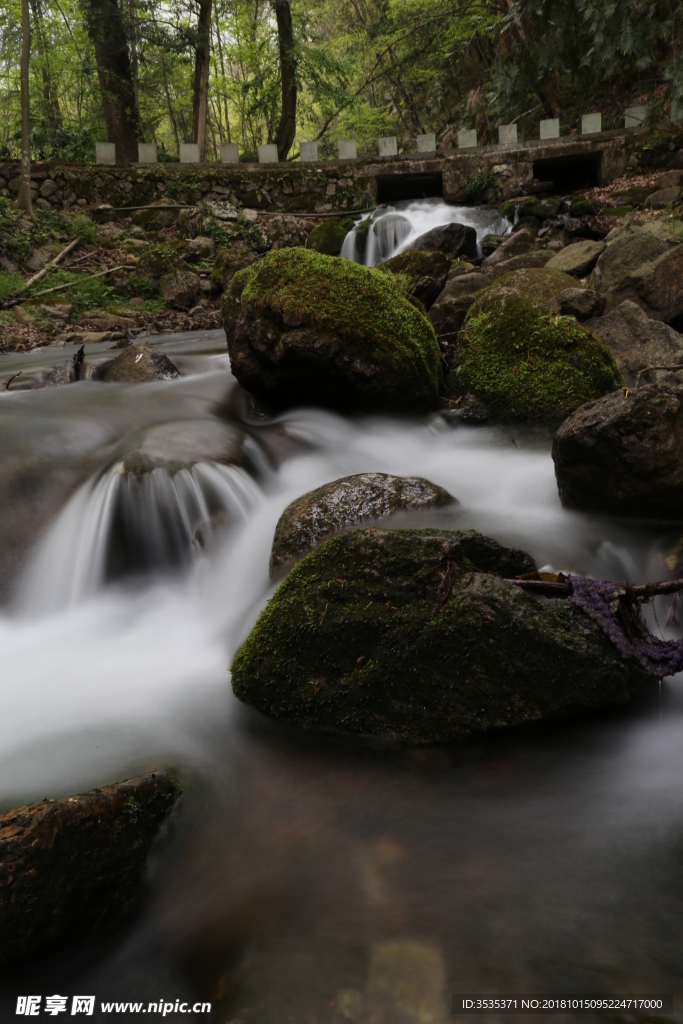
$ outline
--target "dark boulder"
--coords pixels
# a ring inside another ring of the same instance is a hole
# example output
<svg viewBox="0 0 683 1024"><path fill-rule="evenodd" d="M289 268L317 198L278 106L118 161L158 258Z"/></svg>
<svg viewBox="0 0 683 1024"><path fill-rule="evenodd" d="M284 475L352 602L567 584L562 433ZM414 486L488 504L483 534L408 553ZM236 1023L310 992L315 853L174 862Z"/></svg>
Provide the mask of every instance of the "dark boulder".
<svg viewBox="0 0 683 1024"><path fill-rule="evenodd" d="M565 316L574 316L577 321L582 323L592 318L601 317L606 307L606 298L600 295L592 289L575 286L564 289L556 295L553 304L557 312ZM607 343L609 348L608 339L604 338ZM592 329L592 324L587 325Z"/></svg>
<svg viewBox="0 0 683 1024"><path fill-rule="evenodd" d="M640 376L640 383L650 383L666 374L667 370L646 370L647 365L670 366L683 363L683 339L679 333L665 323L650 318L636 303L626 300L606 315L587 322L586 326L604 341L611 351L627 385L634 388Z"/></svg>
<svg viewBox="0 0 683 1024"><path fill-rule="evenodd" d="M453 259L457 257L472 258L477 257L477 241L475 228L456 223L449 223L435 228L418 237L411 245L411 249L419 251L439 251Z"/></svg>
<svg viewBox="0 0 683 1024"><path fill-rule="evenodd" d="M564 505L573 508L645 518L665 520L680 519L683 506L683 380L677 375L629 392L621 390L580 407L562 423L554 438L552 452L560 497Z"/></svg>
<svg viewBox="0 0 683 1024"><path fill-rule="evenodd" d="M452 263L451 259L442 252L418 251L409 249L383 263L378 269L382 272L392 274L399 281L407 295L413 296L421 302L427 311L444 289Z"/></svg>
<svg viewBox="0 0 683 1024"><path fill-rule="evenodd" d="M310 232L307 242L307 247L317 252L332 256L338 256L341 252L342 246L347 234L355 227L352 218L328 218Z"/></svg>
<svg viewBox="0 0 683 1024"><path fill-rule="evenodd" d="M283 512L276 526L270 561L271 572L282 565L302 556L331 536L347 528L371 521L375 521L403 510L419 510L453 504L456 500L447 491L422 478L403 478L381 473L366 473L340 479L316 489L295 500Z"/></svg>
<svg viewBox="0 0 683 1024"><path fill-rule="evenodd" d="M372 269L300 248L288 248L269 253L263 260L237 273L223 299L222 312L233 373L242 386L261 400L278 407L306 404L345 409L384 409L422 411L436 408L441 377L439 350L430 321L412 305L388 275Z"/></svg>
<svg viewBox="0 0 683 1024"><path fill-rule="evenodd" d="M114 925L130 910L141 889L149 844L173 806L181 789L167 772L159 772L66 799L28 805L0 815L0 965L28 960L61 946L69 938Z"/></svg>
<svg viewBox="0 0 683 1024"><path fill-rule="evenodd" d="M532 561L524 552L512 550L474 532L364 529L335 536L298 563L270 600L232 664L232 684L237 697L266 714L312 728L421 743L441 741L542 720L627 701L647 677L633 662L624 660L599 627L586 616L536 600L505 579L531 570Z"/></svg>

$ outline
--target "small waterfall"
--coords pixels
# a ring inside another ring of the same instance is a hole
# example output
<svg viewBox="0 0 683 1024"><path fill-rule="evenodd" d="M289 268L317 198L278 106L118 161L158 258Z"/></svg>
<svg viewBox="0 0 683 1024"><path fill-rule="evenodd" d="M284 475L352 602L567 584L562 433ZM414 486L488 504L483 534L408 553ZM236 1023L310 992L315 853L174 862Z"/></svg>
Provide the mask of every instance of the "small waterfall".
<svg viewBox="0 0 683 1024"><path fill-rule="evenodd" d="M476 229L478 248L486 234L506 234L514 226L494 208L482 207L462 207L452 206L439 199L424 200L399 202L392 206L379 207L370 216L364 216L346 236L341 252L342 256L369 266L376 266L411 246L422 235L436 227L456 222Z"/></svg>
<svg viewBox="0 0 683 1024"><path fill-rule="evenodd" d="M172 473L161 467L142 473L126 472L121 462L82 487L65 506L37 548L21 583L17 603L23 613L44 614L76 604L101 590L106 582L126 576L184 569L207 543L214 529L244 521L262 496L258 486L242 468L210 462L200 462Z"/></svg>

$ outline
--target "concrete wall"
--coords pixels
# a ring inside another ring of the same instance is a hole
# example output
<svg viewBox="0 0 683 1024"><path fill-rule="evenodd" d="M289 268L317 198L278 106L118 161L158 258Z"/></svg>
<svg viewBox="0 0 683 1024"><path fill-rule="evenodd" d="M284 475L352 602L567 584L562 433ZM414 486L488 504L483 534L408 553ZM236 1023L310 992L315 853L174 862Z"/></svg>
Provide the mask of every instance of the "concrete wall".
<svg viewBox="0 0 683 1024"><path fill-rule="evenodd" d="M398 174L442 174L444 200L461 203L466 197L465 181L484 167L492 168L503 191L509 182L531 185L534 161L602 153L602 184L621 176L649 135L647 130L623 133L604 133L599 137L523 142L515 147L490 146L428 155L410 155L381 160L333 161L268 165L248 164L120 166L41 164L33 165L34 198L39 208L72 208L107 202L118 208L168 200L190 204L204 198L260 210L314 213L342 212L374 205L377 192L377 177ZM16 196L19 185L19 163L0 162L0 195Z"/></svg>

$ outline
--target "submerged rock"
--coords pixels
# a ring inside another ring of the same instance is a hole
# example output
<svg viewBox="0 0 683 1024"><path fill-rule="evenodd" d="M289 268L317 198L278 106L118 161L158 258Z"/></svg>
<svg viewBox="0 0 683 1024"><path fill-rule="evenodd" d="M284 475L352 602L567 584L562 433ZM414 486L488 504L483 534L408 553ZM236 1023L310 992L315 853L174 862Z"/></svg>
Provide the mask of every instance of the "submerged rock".
<svg viewBox="0 0 683 1024"><path fill-rule="evenodd" d="M371 520L378 520L401 510L432 508L454 503L455 499L445 490L422 478L403 478L381 473L366 473L340 479L316 489L295 500L285 509L276 526L270 561L271 573L283 564L303 555L334 534L344 529Z"/></svg>
<svg viewBox="0 0 683 1024"><path fill-rule="evenodd" d="M243 465L245 461L243 449L245 435L237 428L220 420L183 420L155 425L148 430L135 448L123 458L123 471L139 475L161 467L171 474L183 468L188 468L199 462L212 462L228 465Z"/></svg>
<svg viewBox="0 0 683 1024"><path fill-rule="evenodd" d="M279 407L308 404L344 409L387 409L424 412L437 406L441 374L438 345L430 322L407 299L387 275L347 260L339 260L300 248L289 248L271 252L262 260L236 274L221 306L232 371L242 386L262 400Z"/></svg>
<svg viewBox="0 0 683 1024"><path fill-rule="evenodd" d="M552 452L560 497L567 507L646 518L680 520L683 506L683 378L673 375L664 380L626 393L619 391L578 408L559 428L554 438Z"/></svg>
<svg viewBox="0 0 683 1024"><path fill-rule="evenodd" d="M140 383L177 378L180 374L176 367L164 353L146 344L130 344L116 358L95 368L93 378L108 383Z"/></svg>
<svg viewBox="0 0 683 1024"><path fill-rule="evenodd" d="M267 605L232 664L232 684L237 697L268 715L312 728L377 736L420 743L441 741L624 702L647 677L635 664L623 659L597 625L586 616L536 600L505 579L532 570L531 557L474 532L364 529L334 537L298 563Z"/></svg>
<svg viewBox="0 0 683 1024"><path fill-rule="evenodd" d="M388 260L379 267L380 272L389 273L405 284L404 291L419 300L427 311L445 287L452 260L442 252L416 251L410 249Z"/></svg>
<svg viewBox="0 0 683 1024"><path fill-rule="evenodd" d="M634 388L641 370L640 383L650 383L669 371L644 370L647 365L668 365L683 364L683 339L679 333L661 321L651 319L636 303L626 300L606 315L587 322L586 326L607 344L627 385Z"/></svg>
<svg viewBox="0 0 683 1024"><path fill-rule="evenodd" d="M460 336L453 363L444 383L444 393L447 398L458 398L466 394L474 394L495 418L526 421L562 419L579 406L619 387L622 381L612 356L600 340L573 320L543 312L529 297L496 285L479 296L471 307Z"/></svg>
<svg viewBox="0 0 683 1024"><path fill-rule="evenodd" d="M439 251L454 259L458 257L473 258L477 257L476 230L471 227L456 223L451 223L434 228L420 236L411 245L411 249L418 251Z"/></svg>
<svg viewBox="0 0 683 1024"><path fill-rule="evenodd" d="M63 800L33 804L0 815L0 964L10 964L33 958L57 947L72 937L82 937L88 930L105 928L117 923L133 904L141 888L149 844L176 801L181 788L167 772L158 772Z"/></svg>

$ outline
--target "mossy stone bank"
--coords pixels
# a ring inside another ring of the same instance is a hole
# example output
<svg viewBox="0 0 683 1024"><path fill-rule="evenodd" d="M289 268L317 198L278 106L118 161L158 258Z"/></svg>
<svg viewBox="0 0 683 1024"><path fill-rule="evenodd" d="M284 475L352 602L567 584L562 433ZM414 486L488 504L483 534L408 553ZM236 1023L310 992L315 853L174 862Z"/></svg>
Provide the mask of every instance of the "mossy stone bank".
<svg viewBox="0 0 683 1024"><path fill-rule="evenodd" d="M546 421L563 419L580 406L619 388L623 381L610 352L602 342L572 318L544 312L527 296L504 288L488 289L475 300L468 313L452 366L445 382L445 393L450 399L473 393L486 406L492 416L503 420Z"/></svg>
<svg viewBox="0 0 683 1024"><path fill-rule="evenodd" d="M587 616L537 601L505 579L534 569L531 557L472 531L363 529L331 538L297 564L266 607L232 664L232 685L237 697L268 715L318 729L423 743L451 739L626 701L646 677L634 664L624 661L599 628Z"/></svg>
<svg viewBox="0 0 683 1024"><path fill-rule="evenodd" d="M223 299L222 312L233 373L243 386L259 398L280 408L300 404L321 405L347 411L362 410L427 411L437 407L441 376L439 349L431 322L409 302L400 289L385 273L298 247L271 251L265 258L237 273Z"/></svg>

